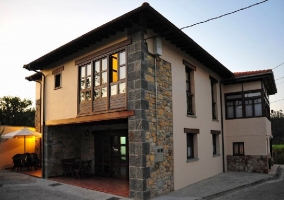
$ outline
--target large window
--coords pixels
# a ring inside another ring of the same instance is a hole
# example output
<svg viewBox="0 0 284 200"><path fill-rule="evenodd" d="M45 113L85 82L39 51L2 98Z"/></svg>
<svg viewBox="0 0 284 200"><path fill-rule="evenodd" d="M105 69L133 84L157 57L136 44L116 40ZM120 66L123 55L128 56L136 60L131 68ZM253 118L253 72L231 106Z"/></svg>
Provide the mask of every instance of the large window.
<svg viewBox="0 0 284 200"><path fill-rule="evenodd" d="M79 68L80 72L79 79L80 77L79 96L80 104L79 109L79 113L83 114L93 112L103 112L112 109L126 108L126 99L125 95L126 91L126 54L125 50L121 50L114 53L105 54L102 56L96 58L87 63L82 65ZM94 102L91 104L87 103L89 102Z"/></svg>
<svg viewBox="0 0 284 200"><path fill-rule="evenodd" d="M244 142L233 142L233 155L236 156L243 156L244 154Z"/></svg>
<svg viewBox="0 0 284 200"><path fill-rule="evenodd" d="M265 116L269 118L269 114L270 113L265 110L269 110L269 103L268 99L263 96L261 90L258 90L254 91L248 91L244 92L227 94L225 95L226 105L226 118L229 119L243 118L256 117L260 117Z"/></svg>

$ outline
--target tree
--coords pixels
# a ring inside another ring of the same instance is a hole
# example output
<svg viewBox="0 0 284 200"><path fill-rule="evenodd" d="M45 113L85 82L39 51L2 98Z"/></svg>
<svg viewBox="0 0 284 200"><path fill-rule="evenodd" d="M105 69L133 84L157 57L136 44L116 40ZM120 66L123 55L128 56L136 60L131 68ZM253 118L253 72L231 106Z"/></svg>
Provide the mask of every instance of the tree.
<svg viewBox="0 0 284 200"><path fill-rule="evenodd" d="M273 139L273 143L276 144L284 144L284 115L282 110L278 110L280 111L272 111L271 116L271 123Z"/></svg>
<svg viewBox="0 0 284 200"><path fill-rule="evenodd" d="M4 132L5 128L3 127L2 129L1 124L0 122L0 143L1 145L2 136Z"/></svg>
<svg viewBox="0 0 284 200"><path fill-rule="evenodd" d="M22 100L18 97L5 96L1 98L0 99L0 122L5 125L20 126L34 126L35 110L35 109L32 105L32 101L27 99Z"/></svg>

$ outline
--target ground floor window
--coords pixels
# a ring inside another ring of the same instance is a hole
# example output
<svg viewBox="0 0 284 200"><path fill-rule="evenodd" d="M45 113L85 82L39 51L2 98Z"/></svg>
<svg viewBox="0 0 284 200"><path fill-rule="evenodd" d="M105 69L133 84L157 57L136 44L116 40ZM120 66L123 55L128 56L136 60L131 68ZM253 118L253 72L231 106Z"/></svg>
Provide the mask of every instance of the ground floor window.
<svg viewBox="0 0 284 200"><path fill-rule="evenodd" d="M219 136L221 133L221 131L215 130L211 130L212 138L212 150L213 156L220 155L220 149Z"/></svg>
<svg viewBox="0 0 284 200"><path fill-rule="evenodd" d="M236 156L243 156L244 154L244 142L233 142L233 155Z"/></svg>
<svg viewBox="0 0 284 200"><path fill-rule="evenodd" d="M197 159L198 157L198 151L197 144L198 146L197 140L197 136L199 132L199 129L193 129L185 128L184 131L186 133L187 155L187 160L193 159Z"/></svg>

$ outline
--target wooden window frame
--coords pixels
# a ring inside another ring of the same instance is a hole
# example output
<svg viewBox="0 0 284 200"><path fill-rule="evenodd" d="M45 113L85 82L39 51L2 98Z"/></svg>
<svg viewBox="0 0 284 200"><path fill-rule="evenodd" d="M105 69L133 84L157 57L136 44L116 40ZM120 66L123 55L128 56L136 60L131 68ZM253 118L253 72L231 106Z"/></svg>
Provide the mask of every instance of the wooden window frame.
<svg viewBox="0 0 284 200"><path fill-rule="evenodd" d="M54 89L56 90L62 88L62 71L64 70L64 66L62 66L57 68L53 70L52 71L52 75L54 75Z"/></svg>

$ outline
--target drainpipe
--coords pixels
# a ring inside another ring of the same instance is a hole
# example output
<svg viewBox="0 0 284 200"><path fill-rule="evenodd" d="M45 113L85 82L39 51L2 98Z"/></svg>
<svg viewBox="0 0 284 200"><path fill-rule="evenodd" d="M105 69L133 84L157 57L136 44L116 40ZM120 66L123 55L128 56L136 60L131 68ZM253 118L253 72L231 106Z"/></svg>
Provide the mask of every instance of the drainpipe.
<svg viewBox="0 0 284 200"><path fill-rule="evenodd" d="M43 156L42 163L42 178L47 178L45 163L45 141L44 143L45 138L44 133L45 135L45 85L46 77L42 72L31 69L30 65L26 66L28 67L24 67L30 71L33 71L42 75L43 79L43 85L41 83L41 88L43 87L43 89L41 89L42 94L42 102L41 100L42 106L42 121L43 121L41 130L42 132L42 137L43 145L42 152Z"/></svg>
<svg viewBox="0 0 284 200"><path fill-rule="evenodd" d="M220 97L221 111L221 125L222 141L222 152L223 168L223 172L225 172L225 162L224 147L224 131L223 133L224 129L223 114L223 106L222 95L223 97L222 92L221 82L222 84L221 80L219 86L220 93Z"/></svg>

